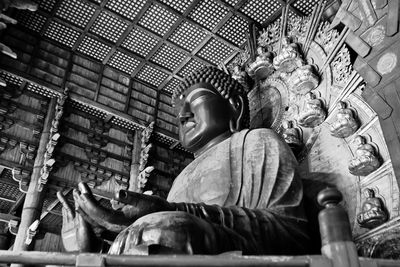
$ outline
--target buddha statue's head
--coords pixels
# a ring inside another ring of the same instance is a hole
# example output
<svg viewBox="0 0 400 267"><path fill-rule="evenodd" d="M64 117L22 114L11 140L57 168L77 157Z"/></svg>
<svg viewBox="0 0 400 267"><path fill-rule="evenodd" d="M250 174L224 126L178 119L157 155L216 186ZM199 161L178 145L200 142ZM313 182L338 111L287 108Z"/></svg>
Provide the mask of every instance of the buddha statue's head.
<svg viewBox="0 0 400 267"><path fill-rule="evenodd" d="M238 82L222 71L214 67L205 67L194 72L187 77L175 90L173 94L172 99L179 122L179 138L183 147L196 154L200 154L208 148L218 143L235 132L248 127L249 123L249 110L247 97L243 88Z"/></svg>

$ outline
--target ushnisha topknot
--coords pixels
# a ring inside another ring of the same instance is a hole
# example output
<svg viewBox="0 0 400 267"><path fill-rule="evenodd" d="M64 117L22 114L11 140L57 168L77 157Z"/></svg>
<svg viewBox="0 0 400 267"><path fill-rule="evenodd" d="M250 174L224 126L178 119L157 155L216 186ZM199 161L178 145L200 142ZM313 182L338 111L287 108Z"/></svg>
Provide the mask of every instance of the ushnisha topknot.
<svg viewBox="0 0 400 267"><path fill-rule="evenodd" d="M172 97L172 104L175 105L175 100L181 96L184 92L193 85L200 83L207 83L214 87L221 95L224 98L228 100L231 97L237 95L242 95L244 102L244 113L241 122L243 128L248 128L249 124L249 108L248 99L245 90L242 85L230 76L221 70L215 67L211 66L207 66L197 70L193 72L185 78L173 92Z"/></svg>

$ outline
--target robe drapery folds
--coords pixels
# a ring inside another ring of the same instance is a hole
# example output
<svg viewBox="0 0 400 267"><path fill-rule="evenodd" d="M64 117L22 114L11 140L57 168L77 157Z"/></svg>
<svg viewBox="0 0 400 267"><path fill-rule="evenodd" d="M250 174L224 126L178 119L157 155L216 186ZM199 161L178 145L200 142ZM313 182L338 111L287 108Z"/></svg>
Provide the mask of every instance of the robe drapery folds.
<svg viewBox="0 0 400 267"><path fill-rule="evenodd" d="M175 180L167 200L174 203L177 211L185 211L176 213L180 216L184 216L188 213L206 222L213 233L213 253L220 253L230 250L241 250L245 254L306 254L309 240L306 230L307 226L307 221L304 215L302 204L303 193L302 184L296 172L297 162L289 148L276 133L268 129L242 130L229 138L206 151L185 168ZM119 244L128 242L136 222L115 239ZM119 248L114 244L109 252L123 254L129 251ZM159 216L171 217L174 212L163 212ZM146 216L137 221L142 221Z"/></svg>

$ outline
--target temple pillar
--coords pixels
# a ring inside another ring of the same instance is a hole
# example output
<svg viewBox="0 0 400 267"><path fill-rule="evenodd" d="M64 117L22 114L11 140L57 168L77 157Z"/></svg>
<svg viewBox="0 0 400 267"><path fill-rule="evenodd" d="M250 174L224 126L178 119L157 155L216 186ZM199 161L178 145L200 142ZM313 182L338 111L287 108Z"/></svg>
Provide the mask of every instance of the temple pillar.
<svg viewBox="0 0 400 267"><path fill-rule="evenodd" d="M21 215L21 220L17 235L14 242L13 251L17 252L29 250L30 246L26 244L27 233L28 229L33 222L39 218L42 210L43 200L45 194L45 190L39 190L39 180L41 175L40 172L44 163L44 155L46 151L46 146L50 137L50 130L52 125L52 121L55 115L55 109L57 101L57 98L52 98L50 101L47 112L42 133L40 139L39 146L35 160L28 190L25 199ZM13 267L21 266L23 265L13 264Z"/></svg>

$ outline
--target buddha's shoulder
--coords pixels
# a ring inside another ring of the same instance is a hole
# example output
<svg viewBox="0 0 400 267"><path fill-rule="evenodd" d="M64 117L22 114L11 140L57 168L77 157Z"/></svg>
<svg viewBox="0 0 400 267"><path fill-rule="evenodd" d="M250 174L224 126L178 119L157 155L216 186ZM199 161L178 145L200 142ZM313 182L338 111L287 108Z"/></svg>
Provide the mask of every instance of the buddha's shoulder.
<svg viewBox="0 0 400 267"><path fill-rule="evenodd" d="M244 139L245 137L246 142L250 141L263 142L280 142L282 141L278 134L274 131L270 129L264 128L259 128L255 129L247 129L243 130L236 134L243 136Z"/></svg>

